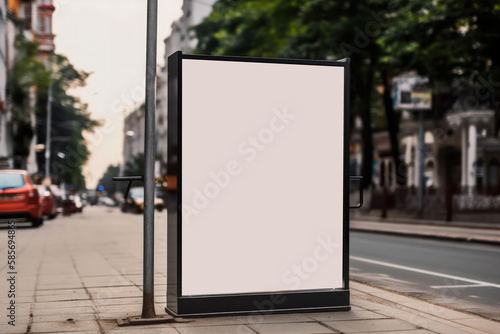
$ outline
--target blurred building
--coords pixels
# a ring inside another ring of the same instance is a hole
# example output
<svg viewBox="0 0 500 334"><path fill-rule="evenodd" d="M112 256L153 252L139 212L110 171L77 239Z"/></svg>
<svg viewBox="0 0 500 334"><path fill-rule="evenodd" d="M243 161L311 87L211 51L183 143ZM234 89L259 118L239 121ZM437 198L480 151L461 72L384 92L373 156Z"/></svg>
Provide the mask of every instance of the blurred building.
<svg viewBox="0 0 500 334"><path fill-rule="evenodd" d="M13 1L9 0L7 5L6 1L0 0L0 54L1 59L0 72L0 168L13 168L14 164L13 159L13 146L11 128L10 123L11 115L6 98L7 71L11 68L15 54L14 49L14 42L16 31L15 24L12 20L19 15L19 1Z"/></svg>
<svg viewBox="0 0 500 334"><path fill-rule="evenodd" d="M7 4L5 0L0 0L0 168L12 168L12 159L8 158L12 156L12 138L8 124L10 116L7 110L6 94L7 74L9 62L8 45L8 26L13 23L8 21L7 10ZM13 45L9 45L10 49Z"/></svg>
<svg viewBox="0 0 500 334"><path fill-rule="evenodd" d="M142 104L132 112L125 116L124 123L124 143L123 145L124 165L134 156L140 153L144 153L144 142L145 120L145 104Z"/></svg>
<svg viewBox="0 0 500 334"><path fill-rule="evenodd" d="M0 71L5 72L9 70L13 64L16 53L14 42L17 34L21 33L24 38L29 41L37 41L39 44L39 60L43 62L46 57L53 53L55 48L54 43L54 36L52 33L52 15L55 9L51 0L8 0L6 9L4 0L0 0L2 4L0 7L1 14L0 33L0 45L2 61ZM16 165L21 168L27 169L30 174L36 173L38 169L36 161L35 147L37 140L36 130L30 145L30 152L28 158L14 157L10 121L11 117L11 113L8 105L5 101L5 95L0 95L0 104L0 167L7 168L12 168ZM32 87L30 94L29 112L33 129L37 129L34 111L34 107L36 100L36 87ZM0 84L1 88L6 79L6 75L3 75ZM5 89L2 88L1 94L5 94ZM7 17L7 10L9 14Z"/></svg>
<svg viewBox="0 0 500 334"><path fill-rule="evenodd" d="M54 40L55 36L52 32L52 18L55 8L52 0L39 0L35 2L37 16L34 20L36 23L36 28L33 29L35 33L35 37L38 43L40 43L39 48L39 57L43 60L54 52L55 48Z"/></svg>
<svg viewBox="0 0 500 334"><path fill-rule="evenodd" d="M168 88L167 84L168 74L167 68L168 62L168 57L176 51L181 51L184 53L190 53L195 49L197 42L194 32L189 29L201 23L203 19L211 13L212 7L216 0L209 0L201 2L189 1L184 0L182 5L183 15L171 25L171 34L164 41L165 45L164 66L158 76L157 101L156 123L157 127L157 136L156 140L157 144L157 153L160 153L162 157L161 165L162 175L166 175L167 153L167 118Z"/></svg>
<svg viewBox="0 0 500 334"><path fill-rule="evenodd" d="M5 0L0 0L0 136L4 134L3 123L4 116L6 109L6 91L7 69L7 46L6 42L7 36L7 8ZM4 155L3 152L3 147L0 147L0 156Z"/></svg>
<svg viewBox="0 0 500 334"><path fill-rule="evenodd" d="M171 30L171 34L164 40L165 46L165 65L158 74L157 79L156 114L156 127L155 148L157 156L160 156L160 166L155 169L158 175L166 176L167 156L167 108L168 98L167 93L168 89L167 84L168 73L167 72L168 56L177 51L181 51L184 53L191 53L196 46L197 41L194 35L190 28L198 24L211 13L212 7L216 0L207 0L202 2L188 1L183 1L182 9L183 13L181 17L172 23ZM144 104L125 117L124 126L124 146L123 150L124 158L124 164L133 156L144 152Z"/></svg>
<svg viewBox="0 0 500 334"><path fill-rule="evenodd" d="M27 40L40 42L39 51L40 58L44 58L52 53L55 49L54 42L54 36L52 33L52 16L55 9L52 0L8 0L9 8L13 14L17 16L21 21L23 26L22 28L24 36Z"/></svg>
<svg viewBox="0 0 500 334"><path fill-rule="evenodd" d="M467 215L482 212L500 212L500 110L498 105L492 98L478 99L477 87L469 87L453 88L449 87L440 100L440 104L431 111L424 112L425 143L422 152L424 156L424 217L436 219L450 218L453 213L453 219L467 219ZM391 152L388 131L376 131L373 136L374 152L373 184L367 208L374 209L396 209L404 213L415 213L417 209L418 167L417 160L418 112L402 110L399 137L400 160L404 161L404 170L397 171ZM397 185L396 178L399 174L405 176L405 185Z"/></svg>

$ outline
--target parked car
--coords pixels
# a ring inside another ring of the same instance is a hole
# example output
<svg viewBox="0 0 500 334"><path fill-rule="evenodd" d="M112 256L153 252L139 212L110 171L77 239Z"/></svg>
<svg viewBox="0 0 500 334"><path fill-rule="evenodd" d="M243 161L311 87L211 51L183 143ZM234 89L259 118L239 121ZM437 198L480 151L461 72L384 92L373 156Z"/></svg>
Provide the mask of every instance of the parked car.
<svg viewBox="0 0 500 334"><path fill-rule="evenodd" d="M122 203L121 210L123 212L130 212L139 213L143 212L144 208L144 187L134 187L131 188L127 199ZM155 209L161 212L164 208L164 200L157 195L159 194L155 192L155 196L154 205Z"/></svg>
<svg viewBox="0 0 500 334"><path fill-rule="evenodd" d="M116 206L116 204L114 200L107 196L100 196L99 198L98 196L97 203L98 205L102 205L110 207L112 207Z"/></svg>
<svg viewBox="0 0 500 334"><path fill-rule="evenodd" d="M42 215L46 216L50 219L56 218L57 213L57 202L56 197L48 186L40 186L37 188L39 195L39 200L41 207Z"/></svg>
<svg viewBox="0 0 500 334"><path fill-rule="evenodd" d="M11 219L16 219L16 222L25 221L30 221L35 227L43 224L42 210L39 198L39 194L29 177L27 171L21 170L0 170L0 221L5 222Z"/></svg>
<svg viewBox="0 0 500 334"><path fill-rule="evenodd" d="M75 208L75 212L83 213L83 208L84 206L82 201L80 195L76 194L78 195L71 196L73 197L74 206Z"/></svg>

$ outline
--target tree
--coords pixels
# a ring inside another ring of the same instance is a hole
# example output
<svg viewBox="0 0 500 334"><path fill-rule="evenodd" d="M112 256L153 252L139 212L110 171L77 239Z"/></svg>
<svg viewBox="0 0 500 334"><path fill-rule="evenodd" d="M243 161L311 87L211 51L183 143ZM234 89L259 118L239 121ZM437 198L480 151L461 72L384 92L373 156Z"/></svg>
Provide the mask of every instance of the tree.
<svg viewBox="0 0 500 334"><path fill-rule="evenodd" d="M107 193L111 195L115 194L119 189L120 185L115 181L113 181L113 177L118 176L119 176L120 172L120 165L109 165L106 171L101 178L98 183L96 190L98 190L99 186L103 186Z"/></svg>
<svg viewBox="0 0 500 334"><path fill-rule="evenodd" d="M377 42L384 51L380 63L383 73L385 91L384 98L387 111L393 106L389 95L391 72L416 70L420 74L429 77L433 91L433 118L442 119L445 112L451 108L451 103L461 96L450 96L442 88L454 86L452 94L466 96L465 100L460 101L461 107L476 109L482 106L496 107L490 103L500 96L500 91L493 87L492 77L498 78L499 70L500 53L495 41L500 40L500 6L496 0L476 1L478 0L460 1L443 0L438 2L430 0L416 0L412 1L402 1L396 10L385 17L390 23ZM388 111L387 116L391 136L397 129L399 120L395 119L394 113ZM391 142L397 142L397 138L391 137ZM500 124L497 124L497 132L500 128ZM397 166L397 172L402 169Z"/></svg>
<svg viewBox="0 0 500 334"><path fill-rule="evenodd" d="M69 89L85 86L89 74L83 71L76 70L66 56L55 54L50 57L52 73L51 81L52 85L51 154L51 175L57 176L61 182L73 185L76 190L85 189L85 182L82 172L82 167L91 155L86 146L86 142L83 136L83 132L92 132L96 126L100 125L99 121L92 119L87 109L87 104L82 103L79 99L68 94ZM48 85L39 87L36 108L36 112L38 123L37 133L38 143L45 144L46 140ZM43 152L37 155L38 166L45 167L45 156Z"/></svg>
<svg viewBox="0 0 500 334"><path fill-rule="evenodd" d="M377 23L377 12L387 8L386 2L377 0L362 0L354 2L339 2L328 0L316 0L310 1L302 0L290 1L284 0L235 2L226 0L220 0L215 4L212 14L194 29L199 42L195 52L220 55L234 55L320 59L330 59L352 57L351 76L351 105L352 115L360 115L363 126L362 132L363 146L363 171L365 188L371 183L373 154L371 104L374 97L374 83L379 56L383 52L375 41L385 29L385 25Z"/></svg>
<svg viewBox="0 0 500 334"><path fill-rule="evenodd" d="M124 171L124 175L129 176L144 176L145 160L143 152L138 154L133 156L125 163Z"/></svg>
<svg viewBox="0 0 500 334"><path fill-rule="evenodd" d="M393 15L390 26L377 42L386 52L381 61L389 66L398 68L402 70L416 70L420 74L428 76L434 88L433 104L435 117L442 117L442 109L439 100L442 87L447 86L468 86L472 96L477 95L478 100L472 103L488 104L493 96L500 97L500 90L495 89L493 79L498 80L500 73L500 50L497 45L500 38L500 5L497 0L477 0L459 1L445 0L436 2L431 0L404 1L401 7ZM481 99L482 95L487 98Z"/></svg>
<svg viewBox="0 0 500 334"><path fill-rule="evenodd" d="M29 153L30 145L35 132L32 123L32 115L33 111L32 102L36 88L45 87L48 85L50 74L36 58L38 51L38 47L36 43L25 40L23 35L20 32L16 37L15 41L16 55L12 67L7 74L7 99L11 108L12 116L12 122L11 120L14 147L13 148L13 155L25 160ZM15 161L15 167L19 168L23 168L21 161L17 158Z"/></svg>

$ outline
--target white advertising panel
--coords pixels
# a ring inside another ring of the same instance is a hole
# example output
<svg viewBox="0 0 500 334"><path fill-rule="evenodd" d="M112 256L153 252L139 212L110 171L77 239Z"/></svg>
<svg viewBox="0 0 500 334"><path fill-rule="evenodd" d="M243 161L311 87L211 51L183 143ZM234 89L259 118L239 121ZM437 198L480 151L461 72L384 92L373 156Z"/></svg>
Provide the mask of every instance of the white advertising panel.
<svg viewBox="0 0 500 334"><path fill-rule="evenodd" d="M182 70L180 126L181 158L180 182L182 227L181 242L181 291L183 296L330 289L343 288L344 160L344 99L345 67L261 62L182 59Z"/></svg>

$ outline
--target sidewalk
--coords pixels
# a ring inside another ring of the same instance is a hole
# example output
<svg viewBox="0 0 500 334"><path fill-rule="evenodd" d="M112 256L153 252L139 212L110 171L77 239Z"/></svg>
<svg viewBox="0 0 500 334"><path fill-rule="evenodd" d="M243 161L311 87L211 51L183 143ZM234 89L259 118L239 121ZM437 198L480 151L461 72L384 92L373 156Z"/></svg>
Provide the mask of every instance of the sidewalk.
<svg viewBox="0 0 500 334"><path fill-rule="evenodd" d="M382 222L388 222L406 224L412 224L416 225L420 224L427 225L433 225L453 227L458 227L479 228L500 230L500 214L496 213L475 213L467 214L468 219L464 220L455 220L449 221L433 219L421 219L413 217L415 214L409 215L394 209L387 211L387 218L381 218L381 210L360 211L351 210L351 220Z"/></svg>
<svg viewBox="0 0 500 334"><path fill-rule="evenodd" d="M140 314L142 291L142 217L138 215L122 214L116 209L86 208L83 214L47 221L40 229L16 229L17 250L16 313L16 327L8 326L7 321L7 275L6 260L1 260L0 307L5 312L0 323L0 333L78 333L82 334L99 333L193 334L300 333L408 333L412 334L429 333L500 333L500 323L467 313L457 311L390 291L351 281L351 311L242 316L177 319L175 323L149 326L119 327L116 320ZM166 213L156 215L155 237L155 297L157 314L164 314L166 282ZM0 230L0 257L6 258L7 230Z"/></svg>
<svg viewBox="0 0 500 334"><path fill-rule="evenodd" d="M468 241L493 244L500 244L500 229L486 228L478 228L454 226L448 226L436 224L428 224L427 222L420 220L411 221L406 219L401 222L396 222L397 220L393 219L386 221L379 219L374 219L358 216L350 221L350 229L354 231L365 231L377 233L415 236L420 237L455 240L456 241Z"/></svg>

